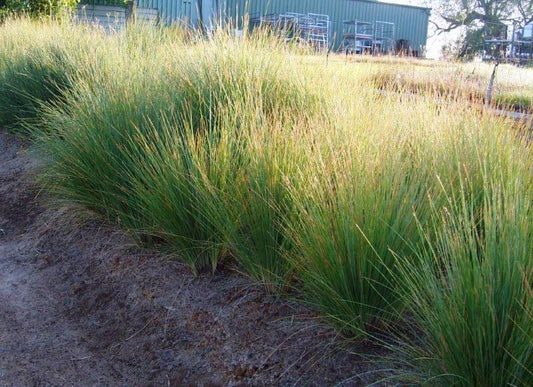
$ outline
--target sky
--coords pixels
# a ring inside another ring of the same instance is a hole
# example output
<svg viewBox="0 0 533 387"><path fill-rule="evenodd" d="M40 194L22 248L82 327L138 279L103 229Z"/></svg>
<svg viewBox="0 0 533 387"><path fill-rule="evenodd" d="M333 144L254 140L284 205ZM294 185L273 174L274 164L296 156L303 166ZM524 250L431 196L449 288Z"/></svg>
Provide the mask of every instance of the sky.
<svg viewBox="0 0 533 387"><path fill-rule="evenodd" d="M458 38L458 33L457 31L449 33L437 35L432 31L430 23L430 31L428 32L427 55L428 58L439 58L441 55L442 46L455 40ZM385 2L403 4L419 6L427 6L428 1L424 0L380 0Z"/></svg>

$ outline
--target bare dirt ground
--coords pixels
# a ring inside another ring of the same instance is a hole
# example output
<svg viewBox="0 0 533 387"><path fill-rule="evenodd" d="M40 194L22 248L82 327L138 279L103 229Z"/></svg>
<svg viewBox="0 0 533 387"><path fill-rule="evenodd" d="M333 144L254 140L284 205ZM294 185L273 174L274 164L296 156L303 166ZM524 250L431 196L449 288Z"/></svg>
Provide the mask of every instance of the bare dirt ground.
<svg viewBox="0 0 533 387"><path fill-rule="evenodd" d="M65 207L51 206L33 181L39 163L28 154L26 145L0 129L0 385L77 385L256 385L335 384L364 385L381 377L357 353L375 354L377 349L366 343L353 344L348 350L340 350L336 332L320 323L312 311L294 302L276 299L266 295L246 279L229 271L215 276L193 277L183 265L156 254L138 249L126 235L96 220L80 216L78 212Z"/></svg>

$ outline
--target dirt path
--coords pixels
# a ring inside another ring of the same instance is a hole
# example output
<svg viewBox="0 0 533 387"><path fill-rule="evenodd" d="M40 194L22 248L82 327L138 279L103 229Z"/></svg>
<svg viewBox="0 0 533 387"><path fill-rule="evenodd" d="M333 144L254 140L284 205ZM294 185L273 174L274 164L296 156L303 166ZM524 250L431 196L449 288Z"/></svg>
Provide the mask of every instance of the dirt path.
<svg viewBox="0 0 533 387"><path fill-rule="evenodd" d="M347 381L343 384L365 384L378 378L360 356L337 350L338 344L334 331L320 324L312 312L298 304L269 297L245 279L229 272L212 277L194 278L184 266L155 254L138 250L124 234L67 208L45 206L32 175L38 166L20 141L0 130L0 385L194 385L301 384L324 385ZM376 349L362 343L352 347L350 352L373 354Z"/></svg>

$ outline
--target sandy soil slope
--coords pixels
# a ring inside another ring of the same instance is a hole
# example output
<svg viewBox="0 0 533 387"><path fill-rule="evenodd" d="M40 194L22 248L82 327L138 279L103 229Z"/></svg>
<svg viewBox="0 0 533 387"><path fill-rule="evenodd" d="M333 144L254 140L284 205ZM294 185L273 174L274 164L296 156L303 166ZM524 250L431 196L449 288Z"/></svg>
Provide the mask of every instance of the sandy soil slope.
<svg viewBox="0 0 533 387"><path fill-rule="evenodd" d="M352 385L366 384L379 378L370 365L355 353L375 354L377 349L366 343L353 344L348 351L340 351L335 332L319 323L313 312L296 303L276 299L266 295L246 279L229 271L218 275L194 278L183 265L156 254L136 248L128 237L119 231L64 207L52 206L33 182L38 162L29 155L25 144L0 129L0 385L234 385L297 384L328 385L341 382Z"/></svg>

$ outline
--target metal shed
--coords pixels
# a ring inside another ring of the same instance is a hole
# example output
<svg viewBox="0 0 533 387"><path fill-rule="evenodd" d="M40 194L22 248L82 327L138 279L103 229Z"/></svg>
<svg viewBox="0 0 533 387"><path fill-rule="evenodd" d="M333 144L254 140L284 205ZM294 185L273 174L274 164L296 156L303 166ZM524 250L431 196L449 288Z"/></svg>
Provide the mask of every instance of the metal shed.
<svg viewBox="0 0 533 387"><path fill-rule="evenodd" d="M428 8L388 3L374 0L137 0L137 7L158 9L161 20L168 24L179 21L186 22L192 26L202 25L209 27L218 20L231 19L241 23L245 14L253 18L269 15L291 13L328 15L330 20L329 37L335 49L339 49L342 45L345 21L354 20L372 23L380 22L394 24L395 40L402 42L408 42L414 51L422 53L427 42L428 23L430 12Z"/></svg>
<svg viewBox="0 0 533 387"><path fill-rule="evenodd" d="M252 18L264 14L280 14L288 12L311 13L328 15L331 21L330 38L336 49L342 46L344 22L350 20L362 21L372 23L380 22L393 23L395 27L396 41L408 41L413 50L422 53L427 43L428 23L430 12L429 8L389 3L371 0L246 0L224 0L224 9L227 16L238 19L247 12Z"/></svg>

